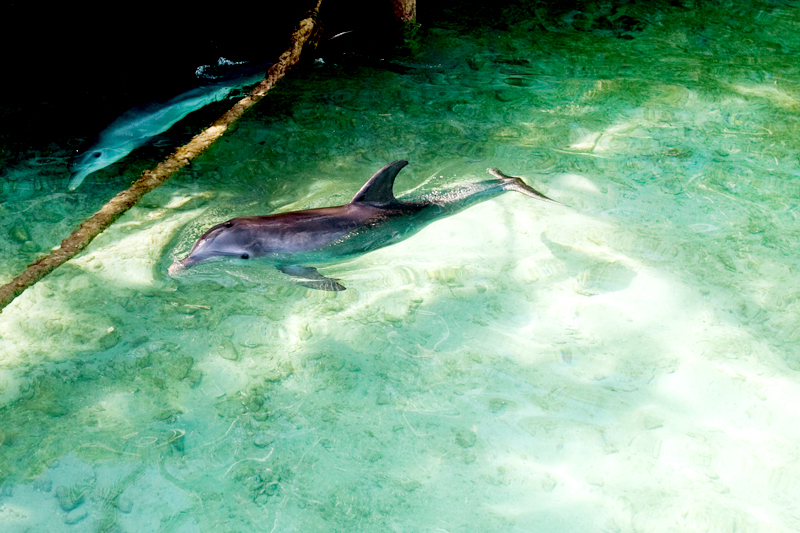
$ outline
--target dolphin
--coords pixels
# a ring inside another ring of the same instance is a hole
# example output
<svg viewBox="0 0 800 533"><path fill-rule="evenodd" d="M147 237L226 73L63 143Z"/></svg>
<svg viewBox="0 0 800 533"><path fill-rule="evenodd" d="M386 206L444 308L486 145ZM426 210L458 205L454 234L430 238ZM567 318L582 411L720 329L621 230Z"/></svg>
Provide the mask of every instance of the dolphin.
<svg viewBox="0 0 800 533"><path fill-rule="evenodd" d="M68 190L75 190L89 174L106 167L128 155L133 150L145 144L153 137L167 130L190 113L216 101L224 100L233 89L256 83L263 78L268 64L261 63L250 67L243 68L229 75L220 77L210 75L200 66L197 71L197 75L206 79L215 79L214 82L194 88L164 102L158 102L132 108L121 115L100 133L96 141L88 150L73 157L69 165L71 179L68 185Z"/></svg>
<svg viewBox="0 0 800 533"><path fill-rule="evenodd" d="M175 262L167 270L174 277L189 267L214 258L264 259L282 272L295 278L298 285L326 291L341 291L346 289L337 280L325 277L309 264L323 264L369 252L404 240L435 220L449 216L507 191L516 191L537 199L562 205L525 184L520 178L508 176L495 168L487 171L497 179L472 183L460 188L415 199L396 199L392 191L396 176L409 162L399 159L383 167L360 189L348 204L260 216L234 218L212 227L202 235L185 258Z"/></svg>

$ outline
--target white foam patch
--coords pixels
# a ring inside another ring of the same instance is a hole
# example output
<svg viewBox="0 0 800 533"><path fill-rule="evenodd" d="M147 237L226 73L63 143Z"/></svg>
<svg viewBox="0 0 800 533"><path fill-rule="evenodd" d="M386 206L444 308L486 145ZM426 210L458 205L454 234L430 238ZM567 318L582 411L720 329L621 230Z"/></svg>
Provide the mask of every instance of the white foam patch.
<svg viewBox="0 0 800 533"><path fill-rule="evenodd" d="M587 177L572 173L566 173L559 176L556 181L561 188L582 190L588 192L598 194L600 191L596 184L591 181Z"/></svg>

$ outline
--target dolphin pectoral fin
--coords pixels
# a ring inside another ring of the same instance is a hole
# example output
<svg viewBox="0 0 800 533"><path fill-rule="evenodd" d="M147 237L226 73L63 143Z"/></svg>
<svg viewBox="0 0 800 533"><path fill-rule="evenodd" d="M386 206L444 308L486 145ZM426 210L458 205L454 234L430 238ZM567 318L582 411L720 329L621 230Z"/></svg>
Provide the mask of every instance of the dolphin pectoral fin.
<svg viewBox="0 0 800 533"><path fill-rule="evenodd" d="M512 190L540 200L549 202L567 207L566 205L551 199L543 194L524 183L521 178L509 176L505 174L497 168L488 168L487 172L496 177L504 181L503 189L508 191Z"/></svg>
<svg viewBox="0 0 800 533"><path fill-rule="evenodd" d="M331 291L343 291L347 289L336 280L331 278L327 278L318 272L315 268L298 265L282 265L275 267L280 271L294 278L299 278L294 281L298 285L318 290Z"/></svg>

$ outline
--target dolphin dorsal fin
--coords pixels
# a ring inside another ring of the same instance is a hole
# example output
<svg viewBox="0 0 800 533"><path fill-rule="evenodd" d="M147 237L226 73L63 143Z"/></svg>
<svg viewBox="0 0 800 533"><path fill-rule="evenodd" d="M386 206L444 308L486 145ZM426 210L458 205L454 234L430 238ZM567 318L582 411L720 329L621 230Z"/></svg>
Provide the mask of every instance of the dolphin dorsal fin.
<svg viewBox="0 0 800 533"><path fill-rule="evenodd" d="M362 202L383 203L389 203L396 202L393 192L393 186L395 178L401 169L407 165L409 161L399 160L388 164L381 169L368 181L364 185L356 194L353 198L350 203Z"/></svg>

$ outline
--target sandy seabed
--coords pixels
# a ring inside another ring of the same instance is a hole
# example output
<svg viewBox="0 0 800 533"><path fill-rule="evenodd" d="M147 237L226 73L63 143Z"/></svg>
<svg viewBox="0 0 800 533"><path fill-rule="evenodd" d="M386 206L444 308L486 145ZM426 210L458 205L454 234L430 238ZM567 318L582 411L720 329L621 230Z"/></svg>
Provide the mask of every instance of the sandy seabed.
<svg viewBox="0 0 800 533"><path fill-rule="evenodd" d="M628 6L604 14L509 12L515 23L474 27L463 21L424 29L422 45L400 70L325 66L285 81L203 157L129 212L79 256L17 299L0 316L0 531L451 531L793 531L800 530L797 403L800 392L798 245L800 70L795 59L800 9L772 1L688 9ZM569 209L509 193L433 224L400 244L319 269L348 288L332 294L299 287L269 266L219 261L172 280L165 271L210 226L230 217L342 204L378 169L395 158L411 161L396 180L396 196L422 194L485 178L487 166L520 176ZM3 182L2 282L7 282L28 262L57 243L110 193L106 177L135 174L150 163L130 158L90 176L76 193L66 194L65 158L32 159Z"/></svg>

